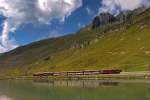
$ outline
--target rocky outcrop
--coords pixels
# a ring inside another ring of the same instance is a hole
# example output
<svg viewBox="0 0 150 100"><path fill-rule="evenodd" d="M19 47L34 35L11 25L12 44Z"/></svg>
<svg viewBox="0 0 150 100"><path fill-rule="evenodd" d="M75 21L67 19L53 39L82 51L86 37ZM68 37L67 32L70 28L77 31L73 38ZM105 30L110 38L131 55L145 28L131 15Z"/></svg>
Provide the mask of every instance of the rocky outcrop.
<svg viewBox="0 0 150 100"><path fill-rule="evenodd" d="M146 10L148 8L141 7L143 8L138 8L132 11L126 11L120 12L120 14L116 16L116 17L118 21L119 22L123 22L133 17L138 15Z"/></svg>
<svg viewBox="0 0 150 100"><path fill-rule="evenodd" d="M121 13L116 16L113 15L107 12L106 13L102 13L95 17L92 23L91 28L94 29L98 27L109 25L113 24L114 23L121 23L128 20L129 19L140 14L146 10L148 8L141 7L143 8L139 8L132 11L127 11L119 12Z"/></svg>
<svg viewBox="0 0 150 100"><path fill-rule="evenodd" d="M117 20L116 19L112 14L108 13L101 13L100 15L95 17L92 23L92 29L102 26L108 25L113 23Z"/></svg>
<svg viewBox="0 0 150 100"><path fill-rule="evenodd" d="M129 11L124 11L126 12L121 12L120 14L116 16L117 21L119 22L123 22L130 18L131 14L131 12Z"/></svg>

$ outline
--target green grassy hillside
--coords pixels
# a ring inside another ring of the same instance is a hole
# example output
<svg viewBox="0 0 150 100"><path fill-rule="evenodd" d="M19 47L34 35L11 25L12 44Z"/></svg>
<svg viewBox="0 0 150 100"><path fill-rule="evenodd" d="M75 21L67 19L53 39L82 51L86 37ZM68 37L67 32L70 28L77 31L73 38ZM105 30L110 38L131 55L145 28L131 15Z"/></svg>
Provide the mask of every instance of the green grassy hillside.
<svg viewBox="0 0 150 100"><path fill-rule="evenodd" d="M29 75L36 72L45 71L56 71L79 70L91 70L98 69L119 68L125 71L145 71L150 70L150 9L149 9L137 16L135 16L123 23L110 25L103 27L98 28L93 30L81 31L73 35L70 35L58 38L49 39L36 42L26 46L20 47L14 50L4 54L0 55L0 75Z"/></svg>

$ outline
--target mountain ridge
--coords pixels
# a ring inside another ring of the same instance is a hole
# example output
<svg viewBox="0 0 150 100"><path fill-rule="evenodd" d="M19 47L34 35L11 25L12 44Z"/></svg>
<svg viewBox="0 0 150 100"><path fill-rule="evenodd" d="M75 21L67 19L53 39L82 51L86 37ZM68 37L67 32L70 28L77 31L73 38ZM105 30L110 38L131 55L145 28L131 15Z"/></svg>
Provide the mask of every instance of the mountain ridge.
<svg viewBox="0 0 150 100"><path fill-rule="evenodd" d="M0 69L1 75L30 75L36 72L43 71L55 71L78 70L95 69L114 68L121 68L128 71L141 70L149 70L149 56L144 56L149 54L149 45L141 46L150 43L150 41L142 38L148 38L150 30L149 29L150 25L149 21L150 15L150 8L141 13L131 17L126 21L119 23L113 23L113 25L109 24L105 26L98 26L93 29L88 30L80 31L76 34L56 38L48 39L32 43L28 45L20 47L14 50L0 55ZM144 54L141 49L145 50ZM136 47L135 44L139 44ZM143 59L147 59L144 62ZM141 48L139 49L136 48ZM138 67L133 67L136 66Z"/></svg>

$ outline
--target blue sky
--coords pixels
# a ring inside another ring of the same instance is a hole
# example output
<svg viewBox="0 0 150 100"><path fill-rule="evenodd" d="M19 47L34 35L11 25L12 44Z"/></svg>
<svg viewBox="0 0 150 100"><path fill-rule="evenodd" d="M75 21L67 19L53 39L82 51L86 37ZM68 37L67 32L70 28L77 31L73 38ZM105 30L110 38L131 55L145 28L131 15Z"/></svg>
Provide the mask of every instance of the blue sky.
<svg viewBox="0 0 150 100"><path fill-rule="evenodd" d="M68 17L66 18L64 22L61 22L55 19L54 21L53 19L49 25L45 24L40 24L34 25L30 23L28 24L24 24L19 27L16 31L11 33L10 36L10 38L15 38L15 42L20 45L24 45L32 42L35 41L50 37L52 37L74 33L79 30L82 26L86 25L91 22L94 17L98 12L98 11L100 4L100 0L84 0L83 3L82 7L78 8L76 11L72 12L72 14ZM1 23L0 31L2 31L2 24L5 18L1 15L0 18L0 25ZM93 14L88 14L90 13L86 10L88 9L92 11L90 12Z"/></svg>

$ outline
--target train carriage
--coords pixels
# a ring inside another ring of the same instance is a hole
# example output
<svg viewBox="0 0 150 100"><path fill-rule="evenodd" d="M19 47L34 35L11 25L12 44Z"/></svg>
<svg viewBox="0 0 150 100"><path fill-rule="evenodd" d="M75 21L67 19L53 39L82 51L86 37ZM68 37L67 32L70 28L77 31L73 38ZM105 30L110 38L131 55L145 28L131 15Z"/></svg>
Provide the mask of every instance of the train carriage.
<svg viewBox="0 0 150 100"><path fill-rule="evenodd" d="M78 71L73 71L59 72L46 72L36 73L32 75L34 76L69 76L84 75L90 75L105 74L119 74L123 71L119 69L112 69L110 70L92 70Z"/></svg>

